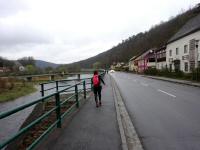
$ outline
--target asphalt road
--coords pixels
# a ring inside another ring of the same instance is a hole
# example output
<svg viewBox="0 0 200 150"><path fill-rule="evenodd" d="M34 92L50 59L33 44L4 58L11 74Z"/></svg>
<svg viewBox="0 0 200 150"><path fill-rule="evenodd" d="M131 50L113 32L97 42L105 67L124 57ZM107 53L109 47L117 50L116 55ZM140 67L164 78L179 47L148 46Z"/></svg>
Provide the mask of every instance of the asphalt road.
<svg viewBox="0 0 200 150"><path fill-rule="evenodd" d="M129 114L141 140L145 150L200 150L200 88L188 86L157 80L147 78L137 75L126 73L116 72L112 74L120 90Z"/></svg>

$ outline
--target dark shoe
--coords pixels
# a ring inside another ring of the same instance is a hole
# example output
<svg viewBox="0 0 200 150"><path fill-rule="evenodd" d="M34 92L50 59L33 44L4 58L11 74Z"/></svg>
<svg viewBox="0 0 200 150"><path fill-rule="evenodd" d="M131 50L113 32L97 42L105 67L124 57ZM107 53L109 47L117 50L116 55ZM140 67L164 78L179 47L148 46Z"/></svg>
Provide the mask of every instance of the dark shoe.
<svg viewBox="0 0 200 150"><path fill-rule="evenodd" d="M100 107L102 104L100 101L99 103Z"/></svg>
<svg viewBox="0 0 200 150"><path fill-rule="evenodd" d="M98 103L97 102L96 107L99 107Z"/></svg>

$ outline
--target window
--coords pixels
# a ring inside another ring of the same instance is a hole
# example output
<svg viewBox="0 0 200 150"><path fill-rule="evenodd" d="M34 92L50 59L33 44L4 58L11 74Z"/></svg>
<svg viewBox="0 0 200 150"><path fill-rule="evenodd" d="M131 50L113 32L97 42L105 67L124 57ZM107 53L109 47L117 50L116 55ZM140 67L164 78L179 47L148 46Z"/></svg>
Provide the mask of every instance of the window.
<svg viewBox="0 0 200 150"><path fill-rule="evenodd" d="M188 62L185 62L184 64L185 72L188 72Z"/></svg>
<svg viewBox="0 0 200 150"><path fill-rule="evenodd" d="M184 53L188 53L188 45L184 45Z"/></svg>
<svg viewBox="0 0 200 150"><path fill-rule="evenodd" d="M163 52L163 57L166 57L166 52Z"/></svg>
<svg viewBox="0 0 200 150"><path fill-rule="evenodd" d="M180 54L179 53L179 49L177 47L176 49L176 55Z"/></svg>
<svg viewBox="0 0 200 150"><path fill-rule="evenodd" d="M169 56L172 56L172 50L169 50Z"/></svg>

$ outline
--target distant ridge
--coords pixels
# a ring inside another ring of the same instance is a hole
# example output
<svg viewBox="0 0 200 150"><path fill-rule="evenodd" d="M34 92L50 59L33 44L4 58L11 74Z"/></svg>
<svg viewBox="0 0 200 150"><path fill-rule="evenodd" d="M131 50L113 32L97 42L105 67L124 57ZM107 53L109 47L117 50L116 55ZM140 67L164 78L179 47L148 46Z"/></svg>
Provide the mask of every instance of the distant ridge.
<svg viewBox="0 0 200 150"><path fill-rule="evenodd" d="M42 69L49 67L55 68L59 66L61 64L56 64L54 63L41 60L35 60L36 67L38 67Z"/></svg>
<svg viewBox="0 0 200 150"><path fill-rule="evenodd" d="M144 31L130 37L117 44L112 48L108 50L93 57L80 61L70 64L67 65L71 66L78 65L83 68L92 68L93 64L96 62L100 62L103 68L104 67L109 68L112 63L115 62L128 62L130 58L131 58L146 51L151 48L158 48L162 46L166 45L167 41L188 21L192 18L196 16L200 13L200 5L197 6L199 7L195 7L188 10L174 17L173 17L169 20L153 26L149 31Z"/></svg>

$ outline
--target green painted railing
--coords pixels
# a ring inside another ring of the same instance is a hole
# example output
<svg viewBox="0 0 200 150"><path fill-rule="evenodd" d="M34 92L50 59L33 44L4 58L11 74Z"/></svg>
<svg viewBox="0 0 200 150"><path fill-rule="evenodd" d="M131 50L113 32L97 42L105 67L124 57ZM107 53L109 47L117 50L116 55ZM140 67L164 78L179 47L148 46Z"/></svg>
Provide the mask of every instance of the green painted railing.
<svg viewBox="0 0 200 150"><path fill-rule="evenodd" d="M91 84L91 78L85 78L83 79L73 79L69 80L65 79L64 80L60 80L45 82L40 84L41 88L41 96L44 96L45 94L45 92L50 91L52 90L57 91L61 88L67 87L72 85L73 84L68 82L76 81L74 82L87 81L85 82L86 86L89 84ZM49 88L47 87L46 89L45 86L51 85L50 84L53 86ZM88 88L86 89L92 89L90 88L92 87ZM103 74L104 73L100 74L103 75ZM69 90L68 92L70 92Z"/></svg>
<svg viewBox="0 0 200 150"><path fill-rule="evenodd" d="M70 80L62 80L53 82L49 82L52 83L56 83L55 90L56 88L56 92L52 92L54 93L44 96L44 84L49 84L45 83L41 84L41 89L42 97L34 101L16 108L9 111L0 113L0 119L3 119L8 117L23 110L36 104L42 103L46 102L50 100L50 98L55 98L55 107L54 107L43 114L36 119L34 120L25 127L21 129L15 134L6 140L0 143L0 149L4 148L13 141L20 137L22 135L28 132L30 129L53 113L53 112L56 113L56 121L51 124L32 144L27 147L28 150L32 149L36 147L38 143L40 143L44 137L48 135L54 128L61 128L62 126L62 119L75 109L79 107L80 105L80 95L83 94L83 98L86 99L86 95L87 91L91 90L92 86L92 85L87 88L86 84L91 84L91 78L86 78L88 79L83 79L73 85L66 85L65 89L62 84L63 89L59 90L59 82L68 81ZM73 104L63 113L61 115L61 110L62 106L67 103L66 102L74 100L75 100ZM70 96L68 98L64 99L61 100L61 95L66 92L70 92ZM101 76L105 76L105 73L102 73ZM86 80L90 80L87 83ZM46 89L46 91L48 90L50 89ZM82 86L82 88L79 87Z"/></svg>

